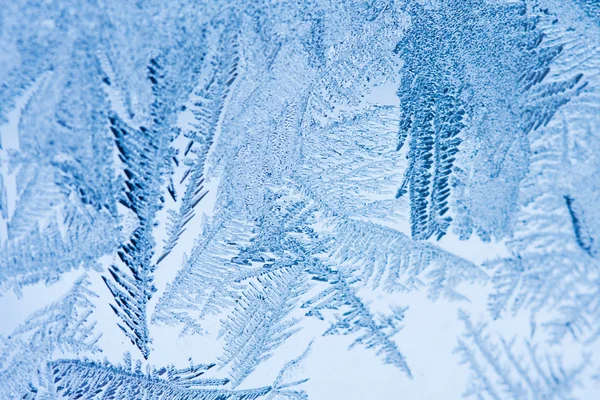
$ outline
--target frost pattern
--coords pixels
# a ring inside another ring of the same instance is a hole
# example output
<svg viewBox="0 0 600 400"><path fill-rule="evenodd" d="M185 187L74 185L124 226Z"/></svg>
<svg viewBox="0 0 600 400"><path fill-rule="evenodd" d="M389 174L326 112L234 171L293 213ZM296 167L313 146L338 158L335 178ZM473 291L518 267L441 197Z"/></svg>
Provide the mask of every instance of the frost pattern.
<svg viewBox="0 0 600 400"><path fill-rule="evenodd" d="M0 398L105 398L308 399L311 370L297 381L294 372L312 353L291 360L290 353L310 342L349 341L350 351L358 346L397 374L398 392L425 379L413 355L430 346L411 330L430 317L419 314L420 307L442 305L466 327L456 349L471 374L465 395L481 399L578 398L593 390L594 371L599 371L597 340L600 335L600 240L598 134L600 127L600 10L594 0L459 0L437 1L374 0L281 2L196 1L142 2L67 0L54 2L12 1L0 11L0 240L0 296L25 307L32 291L50 292L71 275L85 272L65 295L20 320L0 337ZM177 345L186 360L211 354L209 363L182 367ZM486 324L472 324L470 315L481 315Z"/></svg>
<svg viewBox="0 0 600 400"><path fill-rule="evenodd" d="M156 399L168 398L173 399L232 400L251 400L275 395L281 398L302 399L307 397L303 391L291 388L305 382L305 380L286 382L286 377L308 353L310 347L297 358L285 364L272 385L253 389L239 390L230 390L219 387L228 384L229 379L203 378L204 374L215 366L215 364L192 364L187 368L178 369L172 366L158 368L147 365L146 373L142 372L140 360L133 367L130 353L126 353L123 365L112 365L108 362L100 363L87 360L59 360L48 363L55 393L66 399L76 399L92 395L107 399L135 398Z"/></svg>
<svg viewBox="0 0 600 400"><path fill-rule="evenodd" d="M54 303L34 313L22 324L13 331L9 337L0 337L0 381L3 382L0 392L1 397L7 399L12 398L35 399L38 392L42 393L48 390L50 385L46 376L46 363L52 359L56 354L76 354L89 351L96 352L100 350L97 345L98 335L95 331L96 322L92 321L90 317L94 308L93 298L97 296L87 288L91 284L85 275L75 282L72 289L60 299Z"/></svg>
<svg viewBox="0 0 600 400"><path fill-rule="evenodd" d="M571 393L574 387L580 384L580 380L582 373L589 363L587 358L574 367L564 368L561 356L551 355L539 356L535 345L526 341L527 357L516 353L514 349L516 343L514 339L510 340L500 337L498 341L493 341L485 331L487 325L483 324L474 325L467 314L461 311L458 316L464 323L466 332L463 339L459 339L459 343L455 351L461 354L463 363L468 364L473 374L474 378L467 389L466 396L482 399L499 399L508 397L518 399L545 398L543 399L572 398Z"/></svg>
<svg viewBox="0 0 600 400"><path fill-rule="evenodd" d="M194 379L195 375L201 375L196 371L187 372L194 378L189 378L184 375L183 379L176 373L170 373L167 380L160 377L168 371L164 367L148 376L139 371L129 371L121 368L108 365L99 365L93 362L62 360L49 363L57 392L65 399L76 399L93 393L97 396L108 399L133 398L158 399L162 398L179 399L205 399L209 400L224 399L251 400L259 398L270 392L271 387L240 391L233 391L214 389L195 389L196 384L203 387L206 383Z"/></svg>

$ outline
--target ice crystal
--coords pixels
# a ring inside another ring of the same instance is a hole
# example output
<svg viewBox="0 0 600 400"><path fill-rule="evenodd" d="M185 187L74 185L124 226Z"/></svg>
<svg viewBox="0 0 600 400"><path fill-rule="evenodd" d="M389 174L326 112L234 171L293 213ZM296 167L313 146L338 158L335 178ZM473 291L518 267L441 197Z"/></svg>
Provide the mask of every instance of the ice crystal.
<svg viewBox="0 0 600 400"><path fill-rule="evenodd" d="M369 385L369 393L409 393L416 398L441 398L435 388L437 364L468 382L466 395L481 398L589 398L599 366L600 308L600 225L598 172L600 168L600 9L595 0L459 0L437 1L375 0L277 2L219 1L20 0L5 3L0 11L0 285L2 319L0 342L0 398L114 398L299 399L331 397L338 378L363 365L381 364L382 372L370 367L344 384ZM446 346L458 336L461 359L469 368L454 368L457 361ZM358 398L364 393L343 387L337 398ZM308 343L321 350L295 358ZM337 371L335 359L357 357ZM452 321L464 324L465 334L454 331ZM193 357L208 363L181 366ZM470 315L481 316L485 324L472 323ZM395 387L376 387L381 380Z"/></svg>

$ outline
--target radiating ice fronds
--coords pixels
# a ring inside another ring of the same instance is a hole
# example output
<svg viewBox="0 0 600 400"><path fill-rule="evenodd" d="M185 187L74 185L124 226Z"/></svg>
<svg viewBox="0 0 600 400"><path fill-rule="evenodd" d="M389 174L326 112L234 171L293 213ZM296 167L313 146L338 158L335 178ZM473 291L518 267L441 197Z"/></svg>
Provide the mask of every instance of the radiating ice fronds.
<svg viewBox="0 0 600 400"><path fill-rule="evenodd" d="M109 275L103 278L116 302L116 306L111 305L114 312L123 320L124 325L118 325L128 337L140 350L145 358L150 354L148 344L150 340L146 324L146 305L155 290L153 283L154 264L152 260L155 244L152 232L155 215L161 204L160 186L161 182L161 162L168 141L162 136L162 132L150 131L143 126L135 130L125 124L115 115L110 117L110 129L114 135L120 158L124 167L125 183L124 194L118 201L128 209L132 211L136 218L136 226L130 237L120 247L117 253L125 268L113 264L109 269Z"/></svg>
<svg viewBox="0 0 600 400"><path fill-rule="evenodd" d="M7 220L7 237L1 245L2 268L0 285L19 291L22 285L55 280L63 273L78 267L96 267L98 258L109 253L118 241L118 222L115 198L116 190L111 154L112 148L106 129L106 98L101 89L92 83L100 74L98 60L82 41L77 41L58 63L61 68L38 77L33 89L27 94L28 98L20 113L17 130L7 134L18 135L19 148L8 151L9 175L14 174L16 181L16 191L11 191L10 196L16 200Z"/></svg>
<svg viewBox="0 0 600 400"><path fill-rule="evenodd" d="M403 354L400 351L396 343L392 338L401 328L399 324L404 318L405 308L399 308L395 310L391 317L375 316L368 308L352 287L352 280L342 272L326 269L319 265L314 271L317 280L327 280L330 286L314 297L307 300L301 307L310 309L306 314L323 320L322 309L332 309L342 311L343 314L335 316L335 320L323 335L329 335L340 334L345 335L357 333L361 335L352 342L351 348L358 344L362 344L369 348L374 348L378 355L382 354L385 363L393 365L403 371L409 377L413 377Z"/></svg>
<svg viewBox="0 0 600 400"><path fill-rule="evenodd" d="M168 399L249 400L264 398L277 398L306 399L306 393L297 387L308 379L289 381L309 350L309 347L300 356L288 362L282 367L271 385L251 389L237 390L226 389L229 379L204 377L216 364L191 364L185 368L176 368L172 365L157 368L147 365L145 373L139 361L133 367L130 354L126 353L123 365L113 365L106 361L102 363L86 360L77 360L61 359L48 363L49 375L51 379L51 393L66 399L77 399L91 395L95 397L106 399L138 398L151 399Z"/></svg>
<svg viewBox="0 0 600 400"><path fill-rule="evenodd" d="M206 315L218 313L222 308L233 304L231 298L234 290L223 282L229 282L234 285L234 276L230 276L227 270L237 271L237 266L234 262L237 246L248 244L249 234L252 228L241 221L231 218L221 218L210 222L205 221L200 238L196 243L190 256L184 260L184 264L173 284L168 286L165 292L161 297L152 317L153 322L164 322L170 325L180 323L185 324L182 333L191 332L201 333L202 329L199 321Z"/></svg>
<svg viewBox="0 0 600 400"><path fill-rule="evenodd" d="M394 199L392 195L401 178L400 170L405 167L405 162L396 151L397 119L398 108L393 106L371 106L358 112L343 112L338 120L322 127L305 124L300 151L302 156L299 167L294 168L293 179L311 191L323 207L350 217L365 219L376 219L388 222L401 218L402 202Z"/></svg>
<svg viewBox="0 0 600 400"><path fill-rule="evenodd" d="M101 349L97 346L98 335L95 322L90 317L94 307L93 301L96 296L89 288L90 283L87 277L83 275L73 286L68 293L58 300L44 308L37 311L30 316L7 337L0 337L0 394L2 398L18 398L35 399L38 392L45 392L51 387L46 374L46 363L57 354L77 355L82 352L96 352Z"/></svg>
<svg viewBox="0 0 600 400"><path fill-rule="evenodd" d="M252 224L227 217L227 210L219 210L220 218L207 221L202 235L173 284L161 298L153 316L153 322L183 325L183 333L207 333L202 321L211 315L226 313L230 316L221 322L226 344L222 363L234 363L232 371L234 381L241 380L283 340L293 333L294 320L286 317L300 298L310 303L302 288L308 279L318 282L328 282L317 297L328 299L327 308L344 310L350 320L365 328L367 333L355 340L386 354L385 360L410 374L403 356L389 337L394 333L382 334L386 326L368 311L353 287L371 282L375 288L382 282L388 292L409 291L429 286L431 298L466 299L456 290L459 283L485 280L487 275L473 264L428 245L415 243L401 233L366 222L332 217L330 226L322 231L314 229L318 213L322 216L330 211L320 211L319 204L296 190L287 190L271 194L271 206L260 220ZM331 322L340 329L329 329L328 334L341 333L341 327L352 323ZM355 333L356 329L348 327L346 334Z"/></svg>
<svg viewBox="0 0 600 400"><path fill-rule="evenodd" d="M401 70L401 85L398 90L402 110L399 134L399 149L408 144L409 167L406 172L405 182L398 191L398 197L410 191L412 232L415 239L426 239L433 235L441 238L448 229L452 215L456 215L455 232L466 239L474 229L486 241L493 235L501 239L510 234L514 224L519 185L526 172L529 152L527 134L547 124L558 109L578 94L585 84L581 73L571 72L559 76L549 75L554 61L563 53L564 43L547 41L540 22L549 18L539 9L524 2L445 2L438 7L414 5L411 10L411 29L395 50L406 63ZM455 201L448 201L453 191Z"/></svg>
<svg viewBox="0 0 600 400"><path fill-rule="evenodd" d="M274 271L265 273L249 283L248 290L244 291L232 312L223 323L220 334L224 335L226 343L223 354L219 361L223 364L232 364L231 375L234 384L241 382L253 369L270 356L271 351L286 340L299 328L294 326L298 322L293 319L286 319L287 314L293 309L298 298L307 288L306 282L307 278L303 273L303 265L299 262L294 260L289 266L274 264L270 267Z"/></svg>
<svg viewBox="0 0 600 400"><path fill-rule="evenodd" d="M249 398L282 399L386 397L395 392L409 398L459 398L458 382L467 382L467 395L477 398L585 399L593 391L592 374L599 370L600 304L599 121L600 111L600 28L596 3L590 0L394 0L222 1L14 0L0 6L0 313L0 375L0 398ZM470 379L451 354L461 324L467 328L457 348L474 375ZM301 363L289 355L311 346L301 378L289 372ZM86 275L61 299L58 287L85 270ZM486 329L470 321L471 314L490 322ZM207 365L184 364L191 359L209 359ZM114 364L125 353L125 366Z"/></svg>
<svg viewBox="0 0 600 400"><path fill-rule="evenodd" d="M165 257L154 260L155 249L154 228L157 223L156 214L163 207L165 192L169 193L173 200L177 200L172 178L172 164L177 162L177 155L172 145L173 140L180 134L179 128L175 126L180 112L193 89L205 65L204 41L205 31L201 29L192 40L181 46L164 48L158 55L149 59L146 69L154 100L149 105L147 124L134 128L114 114L109 115L110 125L124 173L124 186L119 202L133 214L136 220L133 232L117 252L128 272L114 264L109 270L111 278L104 278L118 305L112 309L125 322L120 327L128 337L140 350L145 358L149 356L151 339L147 327L146 307L155 289L153 282L155 263ZM174 241L181 230L176 226L169 228ZM163 252L167 253L173 245L168 242ZM188 205L191 194L183 197ZM191 187L192 194L198 189ZM187 53L196 55L188 58ZM197 179L191 185L198 185Z"/></svg>
<svg viewBox="0 0 600 400"><path fill-rule="evenodd" d="M463 311L459 311L459 317L465 325L465 332L459 342L455 352L461 355L463 365L467 364L471 370L473 377L468 386L464 396L482 399L501 399L505 398L524 399L571 399L573 390L581 384L581 379L584 372L589 365L589 360L584 357L582 361L571 367L565 367L560 356L551 354L540 355L536 344L526 341L524 348L524 355L516 351L517 344L515 339L508 340L501 336L496 341L486 332L487 324L472 324L470 316Z"/></svg>
<svg viewBox="0 0 600 400"><path fill-rule="evenodd" d="M303 293L303 282L307 276L304 271L311 255L310 248L321 244L317 239L313 244L308 239L314 235L310 227L303 225L311 220L311 204L278 194L274 196L272 206L262 220L253 223L230 217L226 210L210 221L205 221L203 232L174 282L161 297L153 316L153 321L184 325L183 332L202 332L201 320L207 316L218 314L236 305L243 308L232 312L243 314L260 305L260 298L265 296L264 291L271 293L274 302L268 314L281 311L281 320L288 313L296 298ZM254 329L264 328L256 325Z"/></svg>
<svg viewBox="0 0 600 400"><path fill-rule="evenodd" d="M183 163L185 171L180 179L179 185L185 182L186 188L181 200L178 212L171 210L169 217L168 237L158 262L162 261L174 248L178 239L183 233L187 224L194 216L194 210L207 192L204 188L206 163L207 154L212 145L220 123L225 105L234 83L238 74L237 67L239 60L239 51L237 43L237 33L234 26L228 26L228 29L220 33L220 37L217 43L217 49L209 55L200 85L194 89L189 99L190 105L182 105L182 111L189 110L194 119L186 128L183 133L187 141L183 155ZM177 201L174 183L170 181L169 192L174 201Z"/></svg>
<svg viewBox="0 0 600 400"><path fill-rule="evenodd" d="M263 397L272 391L272 387L235 391L216 388L194 388L194 383L188 383L186 379L182 379L169 373L166 378L161 377L168 372L165 368L154 370L149 376L139 371L131 371L115 366L76 360L57 360L49 364L55 389L60 398L71 399L78 399L92 394L104 399L142 398L147 399L198 399L215 400L219 399L252 400Z"/></svg>
<svg viewBox="0 0 600 400"><path fill-rule="evenodd" d="M428 244L417 243L402 233L372 223L340 218L331 218L332 238L326 263L355 272L363 284L376 288L381 284L386 292L405 292L422 289L428 291L430 298L434 300L441 296L453 300L465 298L456 290L458 285L465 282L486 281L489 277L481 268L467 261Z"/></svg>
<svg viewBox="0 0 600 400"><path fill-rule="evenodd" d="M573 70L583 71L582 84L577 96L561 107L549 123L528 136L532 153L530 157L529 173L525 177L520 190L520 209L514 235L507 243L512 255L486 263L495 270L493 279L495 292L490 296L489 306L494 318L502 317L504 310L515 313L526 308L531 311L535 321L540 318L543 326L550 328L551 340L557 342L566 336L589 340L597 336L596 300L598 289L597 233L600 226L596 208L593 205L598 200L598 186L594 177L599 165L595 152L589 150L598 144L594 135L600 125L598 100L600 89L596 81L600 71L600 49L596 37L600 32L595 22L582 17L582 10L576 8L567 10L558 4L548 11L561 16L565 23L578 28L565 30L564 25L550 22L541 26L546 35L546 40L563 42L561 56L553 62L554 76L571 75ZM537 314L545 310L559 311L559 316L535 318Z"/></svg>

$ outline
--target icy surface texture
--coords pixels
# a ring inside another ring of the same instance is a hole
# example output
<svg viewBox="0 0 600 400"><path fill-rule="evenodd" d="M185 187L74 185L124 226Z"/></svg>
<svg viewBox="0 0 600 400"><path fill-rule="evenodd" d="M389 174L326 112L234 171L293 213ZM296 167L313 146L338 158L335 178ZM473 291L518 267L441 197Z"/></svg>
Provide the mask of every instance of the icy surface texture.
<svg viewBox="0 0 600 400"><path fill-rule="evenodd" d="M252 1L14 0L0 6L0 399L7 399L459 399L600 399L600 7L596 0L366 0Z"/></svg>

